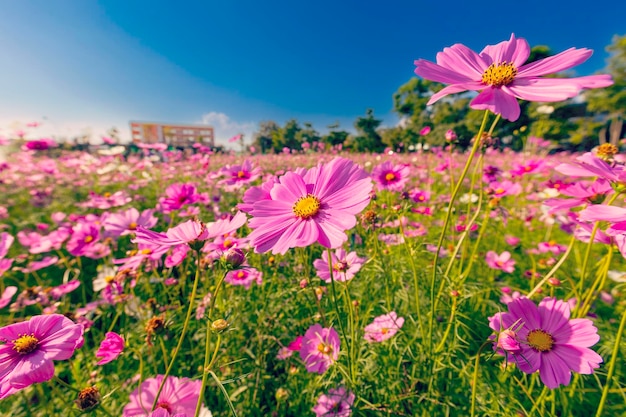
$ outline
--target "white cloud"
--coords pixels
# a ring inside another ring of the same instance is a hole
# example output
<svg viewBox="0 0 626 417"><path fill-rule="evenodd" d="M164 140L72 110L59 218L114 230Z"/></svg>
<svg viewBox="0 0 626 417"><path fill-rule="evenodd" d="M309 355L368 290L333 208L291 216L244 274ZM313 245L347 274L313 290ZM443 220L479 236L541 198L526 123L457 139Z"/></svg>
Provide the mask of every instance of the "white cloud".
<svg viewBox="0 0 626 417"><path fill-rule="evenodd" d="M249 121L245 122L237 122L224 113L218 112L210 112L202 115L202 123L212 126L214 128L216 143L217 144L225 146L229 146L228 140L234 136L239 134L243 134L245 143L249 145L252 141L253 135L257 129L258 123Z"/></svg>

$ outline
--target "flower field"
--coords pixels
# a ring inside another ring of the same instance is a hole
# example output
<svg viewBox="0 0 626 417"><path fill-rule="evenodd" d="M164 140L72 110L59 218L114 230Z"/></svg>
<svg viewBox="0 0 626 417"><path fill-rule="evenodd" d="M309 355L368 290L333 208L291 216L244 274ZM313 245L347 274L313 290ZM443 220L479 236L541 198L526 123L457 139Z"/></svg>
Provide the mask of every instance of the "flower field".
<svg viewBox="0 0 626 417"><path fill-rule="evenodd" d="M614 416L626 414L626 378L624 330L626 326L626 161L617 145L603 144L590 153L549 153L549 142L530 136L519 153L493 146L500 118L515 120L519 114L517 99L556 101L575 96L582 89L609 85L609 77L538 78L570 67L589 57L586 50L570 50L539 63L521 66L528 56L524 41L514 39L489 48L463 64L474 53L457 44L438 56L438 63L416 60L419 75L452 84L430 101L464 90L480 91L470 105L486 112L469 151L456 150L452 133L447 145L406 153L363 154L311 146L281 154L216 153L199 146L193 154L147 146L137 155L62 151L46 140L29 142L0 164L0 415L18 416L82 415L180 417L205 416Z"/></svg>
<svg viewBox="0 0 626 417"><path fill-rule="evenodd" d="M479 151L450 208L448 204L468 155L439 150L415 154L365 155L306 154L251 156L197 154L188 159L171 152L164 162L148 157L97 157L84 153L65 153L55 158L29 150L15 155L2 168L2 331L2 412L16 416L78 413L81 408L103 415L148 415L165 374L170 374L156 406L166 411L193 413L198 400L215 415L326 415L439 415L578 415L595 413L601 400L607 416L624 412L622 344L624 271L619 188L614 180L598 178L600 168L619 175L619 162L610 165L591 153L583 155L498 152L485 148ZM301 222L313 227L318 220L321 227L291 231Z"/></svg>

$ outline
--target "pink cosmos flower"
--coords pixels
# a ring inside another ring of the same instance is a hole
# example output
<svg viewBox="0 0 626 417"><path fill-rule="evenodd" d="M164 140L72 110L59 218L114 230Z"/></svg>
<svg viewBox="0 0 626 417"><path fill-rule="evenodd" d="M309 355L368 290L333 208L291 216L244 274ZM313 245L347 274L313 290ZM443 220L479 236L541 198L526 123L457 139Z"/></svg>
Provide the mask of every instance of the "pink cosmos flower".
<svg viewBox="0 0 626 417"><path fill-rule="evenodd" d="M6 307L11 301L13 296L17 293L18 289L16 286L7 286L0 297L0 309Z"/></svg>
<svg viewBox="0 0 626 417"><path fill-rule="evenodd" d="M8 253L9 248L14 241L14 237L5 231L0 234L0 276L5 272L12 266L13 262L13 258L5 258Z"/></svg>
<svg viewBox="0 0 626 417"><path fill-rule="evenodd" d="M168 229L166 233L155 232L138 226L136 232L136 237L132 241L156 252L164 253L170 247L178 245L184 245L195 244L199 242L235 231L245 223L247 219L244 213L239 212L231 219L223 219L213 222L205 224L197 220L189 220L172 228Z"/></svg>
<svg viewBox="0 0 626 417"><path fill-rule="evenodd" d="M81 284L81 280L74 279L64 284L54 287L49 290L49 294L52 298L56 300L60 299L63 295L68 294L72 292L78 288Z"/></svg>
<svg viewBox="0 0 626 417"><path fill-rule="evenodd" d="M528 374L538 371L542 382L550 389L563 385L567 386L570 382L572 371L582 374L591 374L603 360L598 354L589 348L600 340L592 321L584 318L570 319L570 305L566 302L552 298L544 298L537 307L530 299L523 297L512 301L508 305L508 312L496 314L488 319L490 327L497 332L507 329L515 329L512 335L519 344L515 345L509 340L507 344L519 350L518 354L510 351L509 362L516 362L519 369ZM503 354L501 347L493 346L499 354Z"/></svg>
<svg viewBox="0 0 626 417"><path fill-rule="evenodd" d="M13 324L0 328L0 382L0 399L3 399L33 384L48 381L54 376L54 369L53 360L65 360L70 358L76 349L82 345L83 339L83 327L60 314L32 316L28 321Z"/></svg>
<svg viewBox="0 0 626 417"><path fill-rule="evenodd" d="M166 196L159 199L159 205L162 212L166 214L179 209L186 205L193 204L200 200L201 196L196 191L195 185L190 183L184 183L182 184L173 184L166 188L165 192Z"/></svg>
<svg viewBox="0 0 626 417"><path fill-rule="evenodd" d="M301 358L305 363L306 368L308 372L323 374L338 358L340 346L340 341L338 333L332 328L324 328L319 324L315 324L308 329L303 337L301 347L299 353Z"/></svg>
<svg viewBox="0 0 626 417"><path fill-rule="evenodd" d="M390 313L376 317L373 322L365 327L365 333L364 337L367 342L382 342L389 339L394 336L403 325L404 321L404 317L398 317L396 313L393 311Z"/></svg>
<svg viewBox="0 0 626 417"><path fill-rule="evenodd" d="M544 201L543 204L551 207L550 213L563 209L567 209L588 204L599 204L603 202L607 195L611 194L613 190L609 182L605 179L600 178L589 185L582 181L578 181L564 189L559 190L560 194L574 198L565 199L559 198L550 198Z"/></svg>
<svg viewBox="0 0 626 417"><path fill-rule="evenodd" d="M158 219L153 215L155 210L151 209L144 210L140 213L136 208L129 208L129 209L116 213L109 214L103 222L103 228L111 236L115 238L133 233L139 225L145 228L150 228L156 225Z"/></svg>
<svg viewBox="0 0 626 417"><path fill-rule="evenodd" d="M166 410L170 415L183 414L194 416L196 405L201 387L201 381L190 380L187 378L180 378L169 376L159 396L155 410L162 408ZM134 390L130 396L130 403L125 406L123 410L123 417L136 417L149 416L151 412L151 408L160 385L163 380L163 375L158 375L157 377L144 380L140 387Z"/></svg>
<svg viewBox="0 0 626 417"><path fill-rule="evenodd" d="M429 201L431 197L431 192L418 189L414 189L416 190L411 191L410 196L413 201L417 203L423 203Z"/></svg>
<svg viewBox="0 0 626 417"><path fill-rule="evenodd" d="M437 63L421 59L415 61L417 75L426 79L450 85L433 95L427 104L430 105L447 95L470 90L481 92L470 102L470 107L477 109L487 109L511 121L516 121L521 113L517 98L530 101L549 102L560 101L574 97L584 88L606 87L614 83L609 75L597 75L567 79L555 78L539 78L545 75L560 72L585 62L592 54L592 50L571 48L554 56L530 63L525 64L530 54L530 47L525 39L517 38L512 34L510 40L494 45L488 45L478 54L462 44L456 44L437 54Z"/></svg>
<svg viewBox="0 0 626 417"><path fill-rule="evenodd" d="M387 161L373 168L371 176L376 183L379 190L401 191L409 179L410 169L408 165L393 165L391 161Z"/></svg>
<svg viewBox="0 0 626 417"><path fill-rule="evenodd" d="M255 167L250 160L246 160L240 165L228 165L219 170L218 175L225 177L225 178L218 182L218 185L225 186L227 190L232 191L252 182L261 176L261 167Z"/></svg>
<svg viewBox="0 0 626 417"><path fill-rule="evenodd" d="M624 166L619 164L612 166L592 153L588 152L576 158L576 161L571 163L564 163L555 167L555 170L567 176L580 177L592 177L596 176L612 182L626 182L626 170Z"/></svg>
<svg viewBox="0 0 626 417"><path fill-rule="evenodd" d="M91 222L82 222L77 224L72 228L73 232L66 246L68 252L74 256L82 256L88 253L93 246L99 239L99 226Z"/></svg>
<svg viewBox="0 0 626 417"><path fill-rule="evenodd" d="M344 387L340 386L341 387L329 389L328 393L320 396L316 405L312 410L315 413L316 417L347 417L351 415L351 406L353 405L355 398L355 394Z"/></svg>
<svg viewBox="0 0 626 417"><path fill-rule="evenodd" d="M331 253L331 261L333 272L333 277L335 281L344 282L352 279L365 263L366 259L358 257L356 252L347 253L343 248L339 248L333 253ZM322 259L317 259L312 263L316 269L318 277L327 283L331 283L330 271L328 259L328 252L324 251L322 254Z"/></svg>
<svg viewBox="0 0 626 417"><path fill-rule="evenodd" d="M99 362L97 362L98 365L102 365L110 362L114 360L123 352L124 348L124 338L120 335L114 332L107 332L104 339L101 343L95 355L97 357L101 358Z"/></svg>
<svg viewBox="0 0 626 417"><path fill-rule="evenodd" d="M495 251L488 251L486 255L486 262L489 267L493 269L498 269L508 273L512 273L516 264L515 260L511 259L511 255L507 250L498 255Z"/></svg>
<svg viewBox="0 0 626 417"><path fill-rule="evenodd" d="M257 286L262 284L262 272L253 267L245 266L241 269L234 270L229 272L225 275L224 281L232 285L240 285L245 287L245 289L249 289L253 282L257 282Z"/></svg>
<svg viewBox="0 0 626 417"><path fill-rule="evenodd" d="M305 247L317 242L328 248L338 248L348 239L345 231L355 226L356 217L369 203L372 184L368 174L351 161L343 158L337 158L328 163L312 168L303 175L293 172L288 172L279 178L279 182L274 184L270 192L270 199L264 199L253 203L250 213L253 217L248 224L254 231L248 236L257 253L263 253L271 250L275 254L284 254L291 247Z"/></svg>
<svg viewBox="0 0 626 417"><path fill-rule="evenodd" d="M495 181L490 183L487 191L493 196L499 198L506 196L513 195L517 195L521 193L522 189L521 185L518 183L514 183L510 181L507 180L500 182Z"/></svg>

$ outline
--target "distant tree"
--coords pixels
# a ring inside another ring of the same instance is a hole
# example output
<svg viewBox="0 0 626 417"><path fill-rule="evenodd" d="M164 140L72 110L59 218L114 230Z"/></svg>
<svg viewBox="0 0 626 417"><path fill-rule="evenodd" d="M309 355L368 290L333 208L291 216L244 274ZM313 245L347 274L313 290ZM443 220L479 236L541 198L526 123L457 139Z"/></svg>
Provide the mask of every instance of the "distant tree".
<svg viewBox="0 0 626 417"><path fill-rule="evenodd" d="M253 144L260 149L262 153L273 151L273 138L274 132L278 131L280 127L276 122L272 121L262 121L259 125L259 129L254 135Z"/></svg>
<svg viewBox="0 0 626 417"><path fill-rule="evenodd" d="M349 132L338 128L340 127L339 123L337 123L327 126L329 132L321 138L322 142L328 146L331 147L338 145L345 145L347 140L350 136Z"/></svg>
<svg viewBox="0 0 626 417"><path fill-rule="evenodd" d="M314 142L319 142L321 138L318 132L314 129L312 124L308 122L303 123L304 127L298 132L297 137L298 140L301 145L305 142L311 144Z"/></svg>
<svg viewBox="0 0 626 417"><path fill-rule="evenodd" d="M275 152L281 152L285 148L300 150L301 146L301 139L300 135L301 129L296 119L291 119L286 122L285 126L278 129L272 132L272 146Z"/></svg>
<svg viewBox="0 0 626 417"><path fill-rule="evenodd" d="M380 135L377 131L383 120L375 119L373 109L367 109L365 117L358 117L354 124L357 131L357 135L353 137L351 141L349 141L349 148L358 152L380 152L384 150L385 146Z"/></svg>
<svg viewBox="0 0 626 417"><path fill-rule="evenodd" d="M616 36L614 37L611 45L607 46L606 50L611 54L604 72L612 75L614 81L613 85L605 88L589 90L586 94L589 110L595 112L606 113L612 118L623 116L626 112L626 35Z"/></svg>

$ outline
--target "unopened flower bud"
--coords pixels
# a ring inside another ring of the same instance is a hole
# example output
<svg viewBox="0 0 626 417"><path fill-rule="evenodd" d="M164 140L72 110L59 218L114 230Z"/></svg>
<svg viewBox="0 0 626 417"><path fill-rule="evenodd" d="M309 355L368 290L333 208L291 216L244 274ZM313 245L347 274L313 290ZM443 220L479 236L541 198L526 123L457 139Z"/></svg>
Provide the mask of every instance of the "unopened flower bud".
<svg viewBox="0 0 626 417"><path fill-rule="evenodd" d="M240 267L244 263L246 258L244 252L237 248L230 248L222 257L223 261L228 269L236 269Z"/></svg>
<svg viewBox="0 0 626 417"><path fill-rule="evenodd" d="M277 402L280 402L287 399L289 397L289 393L285 388L279 387L281 388L278 388L275 394L275 399L276 397Z"/></svg>
<svg viewBox="0 0 626 417"><path fill-rule="evenodd" d="M299 285L301 289L303 289L307 287L308 285L308 280L305 278L304 278L300 281Z"/></svg>
<svg viewBox="0 0 626 417"><path fill-rule="evenodd" d="M559 286L561 285L561 281L558 279L554 277L550 277L547 282L551 285L554 286Z"/></svg>
<svg viewBox="0 0 626 417"><path fill-rule="evenodd" d="M460 295L459 291L455 290L451 290L450 292L450 296L453 297L458 297Z"/></svg>
<svg viewBox="0 0 626 417"><path fill-rule="evenodd" d="M222 332L227 329L230 325L225 319L217 319L211 323L211 330L214 332L218 333Z"/></svg>

